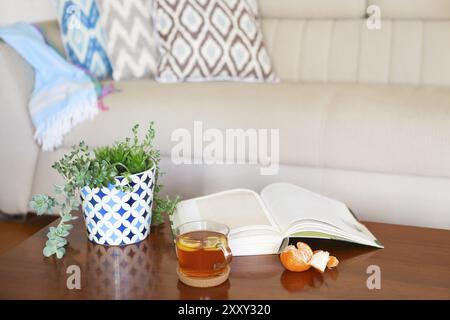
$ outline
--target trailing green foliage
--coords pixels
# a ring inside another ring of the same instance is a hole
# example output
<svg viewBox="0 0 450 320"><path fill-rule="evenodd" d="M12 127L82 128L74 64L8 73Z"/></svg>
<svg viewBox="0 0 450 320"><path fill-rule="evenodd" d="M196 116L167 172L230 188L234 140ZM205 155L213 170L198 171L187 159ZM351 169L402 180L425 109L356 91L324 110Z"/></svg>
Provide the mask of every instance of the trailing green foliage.
<svg viewBox="0 0 450 320"><path fill-rule="evenodd" d="M156 134L152 122L142 142L138 138L139 125L135 125L132 130L133 137L115 143L111 146L96 148L92 154L84 141L73 147L72 151L52 166L65 180L65 185L55 186L55 192L58 199L45 195L35 195L30 202L30 207L35 210L38 215L47 214L58 208L61 219L57 227L50 227L47 235L48 240L42 253L47 257L55 255L60 259L65 255L66 238L72 228L71 221L77 218L70 213L81 206L80 192L83 187L99 188L108 186L108 184L115 184L115 177L122 176L128 181L125 186L119 188L129 192L130 176L150 169L155 165L156 171L154 190L154 205L152 215L152 224L157 225L164 222L163 213L172 214L179 200L178 196L173 200L168 197L163 198L159 194L163 187L158 181L162 173L159 171L160 152L154 148L153 142Z"/></svg>

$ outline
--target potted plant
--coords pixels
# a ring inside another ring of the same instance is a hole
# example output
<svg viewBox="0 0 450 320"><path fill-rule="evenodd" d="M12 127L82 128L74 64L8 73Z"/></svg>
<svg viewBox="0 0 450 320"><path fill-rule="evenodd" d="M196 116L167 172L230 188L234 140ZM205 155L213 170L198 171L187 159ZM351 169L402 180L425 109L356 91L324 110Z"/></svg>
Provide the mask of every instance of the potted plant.
<svg viewBox="0 0 450 320"><path fill-rule="evenodd" d="M57 227L50 227L47 235L48 239L43 252L46 257L56 255L59 259L65 255L66 238L73 226L69 223L76 218L72 212L82 206L89 241L105 245L123 245L136 243L145 239L149 233L151 225L157 225L164 222L163 213L172 214L179 199L162 198L159 194L162 188L158 181L161 175L159 168L160 154L153 146L155 131L152 122L142 142L138 139L138 124L132 128L133 137L109 146L97 148L91 152L87 145L83 142L73 147L72 151L52 166L64 179L64 184L55 186L56 198L44 194L33 196L29 206L40 215L58 210L61 219Z"/></svg>

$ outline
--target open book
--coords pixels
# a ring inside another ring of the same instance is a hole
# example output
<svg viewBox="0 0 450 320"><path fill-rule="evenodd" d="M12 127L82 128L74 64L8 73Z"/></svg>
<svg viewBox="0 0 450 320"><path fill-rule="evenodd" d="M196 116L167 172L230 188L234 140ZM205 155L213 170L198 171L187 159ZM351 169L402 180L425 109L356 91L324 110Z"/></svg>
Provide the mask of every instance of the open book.
<svg viewBox="0 0 450 320"><path fill-rule="evenodd" d="M379 248L384 248L381 244L364 225L357 221L348 208L342 203L317 194L294 185L285 183L277 183L266 186L260 194L248 189L236 189L213 194L180 202L171 218L173 231L178 226L187 222L201 220L208 220L222 223L230 226L229 244L234 256L250 255L275 254L287 244L289 238L298 237L332 239L346 241Z"/></svg>

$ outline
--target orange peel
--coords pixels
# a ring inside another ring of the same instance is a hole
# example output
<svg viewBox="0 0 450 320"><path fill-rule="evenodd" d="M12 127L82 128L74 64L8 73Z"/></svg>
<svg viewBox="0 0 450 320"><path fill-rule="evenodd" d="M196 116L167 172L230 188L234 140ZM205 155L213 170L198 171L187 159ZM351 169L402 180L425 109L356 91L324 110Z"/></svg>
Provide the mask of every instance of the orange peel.
<svg viewBox="0 0 450 320"><path fill-rule="evenodd" d="M297 242L296 246L290 245L285 248L280 254L280 260L282 264L287 270L297 272L307 271L312 267L318 270L323 273L326 268L335 268L339 264L339 260L335 256L330 256L329 252L321 250L312 251L312 250L308 244L301 242Z"/></svg>
<svg viewBox="0 0 450 320"><path fill-rule="evenodd" d="M339 265L339 260L334 256L330 256L327 264L327 268L329 268L329 269L337 267L338 263Z"/></svg>
<svg viewBox="0 0 450 320"><path fill-rule="evenodd" d="M329 258L329 252L320 250L314 252L313 256L310 261L311 266L323 273L324 272L328 262Z"/></svg>

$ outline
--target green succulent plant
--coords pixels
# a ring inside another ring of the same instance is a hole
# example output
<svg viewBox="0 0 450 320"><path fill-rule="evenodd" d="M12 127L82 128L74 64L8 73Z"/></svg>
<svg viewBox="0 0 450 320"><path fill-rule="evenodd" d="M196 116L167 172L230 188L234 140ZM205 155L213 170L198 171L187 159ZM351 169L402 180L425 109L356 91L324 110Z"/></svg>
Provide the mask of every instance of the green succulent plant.
<svg viewBox="0 0 450 320"><path fill-rule="evenodd" d="M91 152L89 148L83 141L72 147L72 151L66 155L52 166L64 179L65 183L61 185L55 185L54 190L57 197L53 197L43 194L35 195L30 202L30 206L39 215L48 214L57 209L61 218L57 227L50 227L47 235L48 239L43 250L44 256L49 257L53 255L60 259L65 255L65 247L67 243L67 237L73 227L70 222L78 218L71 213L80 209L81 202L80 192L83 187L99 188L108 186L108 184L115 184L115 177L122 176L126 179L125 186L115 186L124 191L130 191L130 176L150 169L155 165L156 171L154 189L154 204L152 210L152 225L157 225L164 222L164 213L173 214L180 197L172 199L168 197L161 197L160 193L163 187L158 181L163 173L159 171L160 152L154 147L155 129L152 121L142 143L138 137L139 126L135 125L132 130L133 137L117 142L112 145L95 149Z"/></svg>

